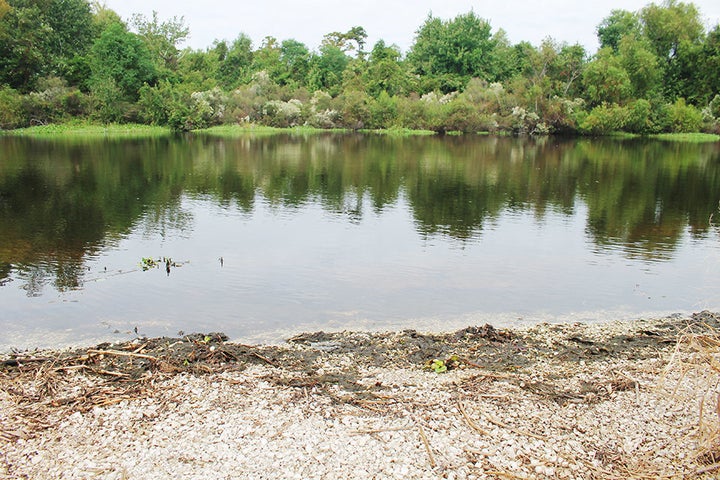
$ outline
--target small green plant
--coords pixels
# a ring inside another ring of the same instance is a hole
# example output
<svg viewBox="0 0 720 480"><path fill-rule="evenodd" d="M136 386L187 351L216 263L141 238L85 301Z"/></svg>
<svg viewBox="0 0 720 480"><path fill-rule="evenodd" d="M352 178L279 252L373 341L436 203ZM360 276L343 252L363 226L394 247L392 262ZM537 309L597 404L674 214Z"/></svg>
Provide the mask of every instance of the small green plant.
<svg viewBox="0 0 720 480"><path fill-rule="evenodd" d="M445 359L435 359L427 361L425 367L427 370L431 370L437 373L443 373L449 370L452 370L460 367L462 362L459 356L453 354L449 357Z"/></svg>
<svg viewBox="0 0 720 480"><path fill-rule="evenodd" d="M429 367L431 369L436 373L443 373L447 371L448 370L447 366L443 360L437 359L435 359L430 362Z"/></svg>

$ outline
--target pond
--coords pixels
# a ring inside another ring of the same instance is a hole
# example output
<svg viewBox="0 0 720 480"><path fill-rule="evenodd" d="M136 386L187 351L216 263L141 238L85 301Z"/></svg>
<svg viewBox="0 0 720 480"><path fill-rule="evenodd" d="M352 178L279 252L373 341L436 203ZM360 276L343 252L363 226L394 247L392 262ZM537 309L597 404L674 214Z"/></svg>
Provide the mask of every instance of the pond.
<svg viewBox="0 0 720 480"><path fill-rule="evenodd" d="M0 351L134 337L220 331L241 342L275 342L304 330L387 329L449 330L487 322L500 326L546 321L598 321L720 308L720 144L673 143L649 140L476 137L396 137L354 134L258 136L227 139L200 135L136 140L43 140L0 136Z"/></svg>

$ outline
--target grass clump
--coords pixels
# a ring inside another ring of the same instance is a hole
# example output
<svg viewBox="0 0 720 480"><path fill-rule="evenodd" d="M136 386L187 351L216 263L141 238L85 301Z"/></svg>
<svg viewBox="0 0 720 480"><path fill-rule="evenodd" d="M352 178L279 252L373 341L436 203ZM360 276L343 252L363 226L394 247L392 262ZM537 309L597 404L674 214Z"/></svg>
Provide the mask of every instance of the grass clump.
<svg viewBox="0 0 720 480"><path fill-rule="evenodd" d="M70 122L66 123L42 125L12 130L4 131L3 135L24 136L40 138L62 138L72 137L77 138L81 137L102 138L106 137L115 138L128 138L155 137L167 135L171 133L170 129L166 127L142 125L138 124L97 124L85 122Z"/></svg>

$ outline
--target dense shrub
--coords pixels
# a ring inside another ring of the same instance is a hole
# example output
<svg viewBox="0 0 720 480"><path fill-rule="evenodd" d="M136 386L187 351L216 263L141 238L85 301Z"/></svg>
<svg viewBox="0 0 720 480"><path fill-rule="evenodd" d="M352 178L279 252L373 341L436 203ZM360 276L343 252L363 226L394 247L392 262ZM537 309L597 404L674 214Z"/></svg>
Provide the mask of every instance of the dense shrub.
<svg viewBox="0 0 720 480"><path fill-rule="evenodd" d="M427 103L423 101L416 95L396 98L395 102L397 110L397 123L405 128L421 130L422 129L430 129L430 123L428 117Z"/></svg>
<svg viewBox="0 0 720 480"><path fill-rule="evenodd" d="M703 121L702 114L698 109L691 105L686 104L685 99L679 98L676 102L669 107L668 112L671 132L676 133L688 133L700 131Z"/></svg>
<svg viewBox="0 0 720 480"><path fill-rule="evenodd" d="M343 126L347 128L356 129L360 129L365 128L371 125L372 119L370 109L371 97L364 92L356 91L350 91L343 94L339 97L342 105L341 113Z"/></svg>
<svg viewBox="0 0 720 480"><path fill-rule="evenodd" d="M460 97L445 105L442 111L442 116L440 120L441 129L444 131L454 131L470 133L476 133L482 131L487 131L490 127L488 118L480 114L478 108L468 102L464 98Z"/></svg>
<svg viewBox="0 0 720 480"><path fill-rule="evenodd" d="M592 109L590 113L585 118L580 126L580 131L589 134L604 135L616 131L621 130L627 121L628 117L628 112L626 108L616 105L601 104Z"/></svg>
<svg viewBox="0 0 720 480"><path fill-rule="evenodd" d="M371 101L369 107L371 120L370 127L379 129L390 128L396 125L398 114L396 99L390 96L386 91L383 91L378 95L377 99Z"/></svg>
<svg viewBox="0 0 720 480"><path fill-rule="evenodd" d="M22 127L26 125L26 118L22 109L23 102L22 95L15 90L9 87L0 87L0 129L10 129Z"/></svg>

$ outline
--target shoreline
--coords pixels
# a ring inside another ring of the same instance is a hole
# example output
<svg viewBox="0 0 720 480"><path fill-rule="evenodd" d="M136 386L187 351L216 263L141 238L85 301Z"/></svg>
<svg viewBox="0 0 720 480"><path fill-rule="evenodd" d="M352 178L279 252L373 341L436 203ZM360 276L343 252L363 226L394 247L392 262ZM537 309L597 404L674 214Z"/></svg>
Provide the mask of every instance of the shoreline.
<svg viewBox="0 0 720 480"><path fill-rule="evenodd" d="M435 131L401 127L381 129L363 129L355 130L343 128L321 128L305 126L283 127L274 127L257 124L227 124L189 131L188 134L221 138L240 138L248 136L256 136L263 137L283 134L298 135L347 134L383 135L393 137L474 135L479 136L495 136L504 137L517 135L510 132L501 131L495 132L463 132L449 131L442 133ZM4 130L0 129L0 136L46 139L69 137L73 139L94 138L119 139L155 138L176 135L169 127L130 123L126 124L114 123L106 124L78 121ZM720 143L720 135L700 132L688 133L663 133L642 135L623 132L610 132L603 135L576 134L572 135L559 134L555 135L529 135L533 137L553 137L586 139L591 138L612 138L620 140L642 138L670 142L701 143Z"/></svg>
<svg viewBox="0 0 720 480"><path fill-rule="evenodd" d="M441 335L414 331L311 333L295 336L284 345L246 345L226 342L221 334L138 340L61 352L45 351L0 356L0 447L5 453L0 464L0 478L130 478L205 478L210 470L216 478L624 478L650 476L664 478L713 478L720 469L720 425L717 412L719 371L715 367L720 350L720 314L705 311L691 315L601 324L545 324L513 329L496 329L487 324Z"/></svg>

